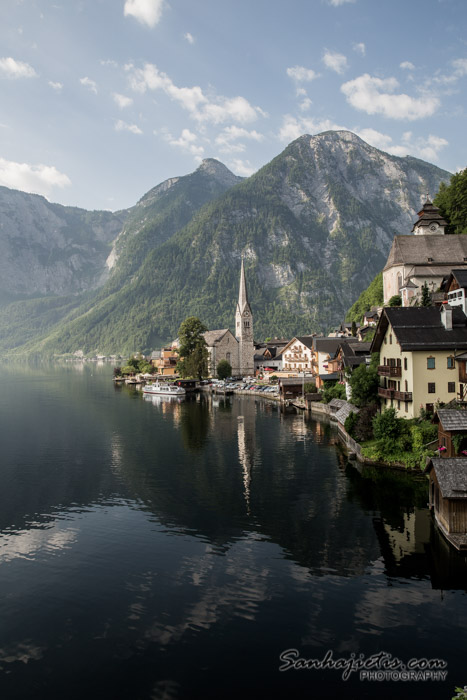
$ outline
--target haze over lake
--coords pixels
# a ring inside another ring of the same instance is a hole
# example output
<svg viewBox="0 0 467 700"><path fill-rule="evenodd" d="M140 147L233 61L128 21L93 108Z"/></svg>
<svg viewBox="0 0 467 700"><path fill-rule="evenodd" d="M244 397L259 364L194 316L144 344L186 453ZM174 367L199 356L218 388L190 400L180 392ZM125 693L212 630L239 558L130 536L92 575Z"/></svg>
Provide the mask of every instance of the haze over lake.
<svg viewBox="0 0 467 700"><path fill-rule="evenodd" d="M0 373L0 690L2 698L98 699L311 697L390 698L451 698L456 685L466 684L467 570L464 558L450 552L433 527L427 507L427 481L401 473L367 470L360 474L340 452L334 428L301 414L283 414L275 403L248 396L223 399L202 396L180 402L113 386L110 367L92 364L24 366L7 363ZM281 651L295 647L305 659L321 659L331 649L335 658L384 651L406 662L413 657L448 661L446 682L364 682L355 673L344 683L339 670L279 670Z"/></svg>

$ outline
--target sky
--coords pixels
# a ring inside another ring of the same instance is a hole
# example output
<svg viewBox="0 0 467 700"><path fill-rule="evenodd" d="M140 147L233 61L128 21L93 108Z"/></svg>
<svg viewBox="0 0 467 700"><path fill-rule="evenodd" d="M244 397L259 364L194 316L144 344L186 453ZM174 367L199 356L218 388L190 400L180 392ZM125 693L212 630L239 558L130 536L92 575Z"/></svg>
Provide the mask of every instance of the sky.
<svg viewBox="0 0 467 700"><path fill-rule="evenodd" d="M452 172L467 167L467 0L187 0L0 0L0 185L43 195L50 201L91 209L116 210L133 206L147 191L168 178L192 173L204 158L217 158L237 175L250 176L302 134L315 134L332 129L349 129L374 146L397 156L413 155Z"/></svg>

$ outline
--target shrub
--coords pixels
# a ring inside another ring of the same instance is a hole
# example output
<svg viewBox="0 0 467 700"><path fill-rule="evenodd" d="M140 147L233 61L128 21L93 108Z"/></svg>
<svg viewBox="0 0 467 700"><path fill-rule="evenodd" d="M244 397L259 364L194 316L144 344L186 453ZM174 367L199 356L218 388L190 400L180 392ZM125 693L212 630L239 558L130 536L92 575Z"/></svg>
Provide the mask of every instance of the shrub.
<svg viewBox="0 0 467 700"><path fill-rule="evenodd" d="M346 431L352 438L356 439L355 430L356 425L358 421L358 414L353 411L347 416L344 425Z"/></svg>
<svg viewBox="0 0 467 700"><path fill-rule="evenodd" d="M322 402L328 403L334 398L346 399L346 394L344 385L337 382L326 382L324 390L322 392Z"/></svg>

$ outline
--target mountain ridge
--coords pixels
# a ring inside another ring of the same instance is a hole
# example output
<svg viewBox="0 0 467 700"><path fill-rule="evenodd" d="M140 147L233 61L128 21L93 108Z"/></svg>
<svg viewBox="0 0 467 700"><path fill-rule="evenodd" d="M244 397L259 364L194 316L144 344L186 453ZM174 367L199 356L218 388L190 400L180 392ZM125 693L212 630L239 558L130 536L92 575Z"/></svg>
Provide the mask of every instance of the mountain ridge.
<svg viewBox="0 0 467 700"><path fill-rule="evenodd" d="M68 321L44 328L44 334L23 344L23 349L65 353L77 351L110 353L152 349L176 335L180 322L188 315L199 315L210 328L232 326L237 291L240 260L244 255L256 337L326 330L341 321L352 302L382 268L395 231L408 233L426 192L436 191L441 181L448 181L451 174L419 159L394 157L369 145L350 132L324 132L316 136L302 135L250 178L237 178L217 160L207 159L192 175L170 179L152 189L129 211L121 232L113 244L115 256L107 282L71 311ZM228 182L210 181L211 192L204 179L214 168L214 175L226 175ZM8 330L0 315L0 337Z"/></svg>

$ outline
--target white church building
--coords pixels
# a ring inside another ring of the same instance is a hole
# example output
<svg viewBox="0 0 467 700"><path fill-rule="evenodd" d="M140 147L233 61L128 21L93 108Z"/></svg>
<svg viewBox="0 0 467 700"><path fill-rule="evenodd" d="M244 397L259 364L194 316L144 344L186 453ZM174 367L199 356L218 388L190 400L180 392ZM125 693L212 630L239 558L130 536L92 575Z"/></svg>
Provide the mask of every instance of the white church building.
<svg viewBox="0 0 467 700"><path fill-rule="evenodd" d="M232 376L254 376L254 355L255 351L253 337L253 317L248 297L243 258L241 263L239 293L235 317L235 336L229 329L211 330L204 333L209 355L209 371L211 376L215 376L217 372L217 365L222 360L226 360L232 366Z"/></svg>

